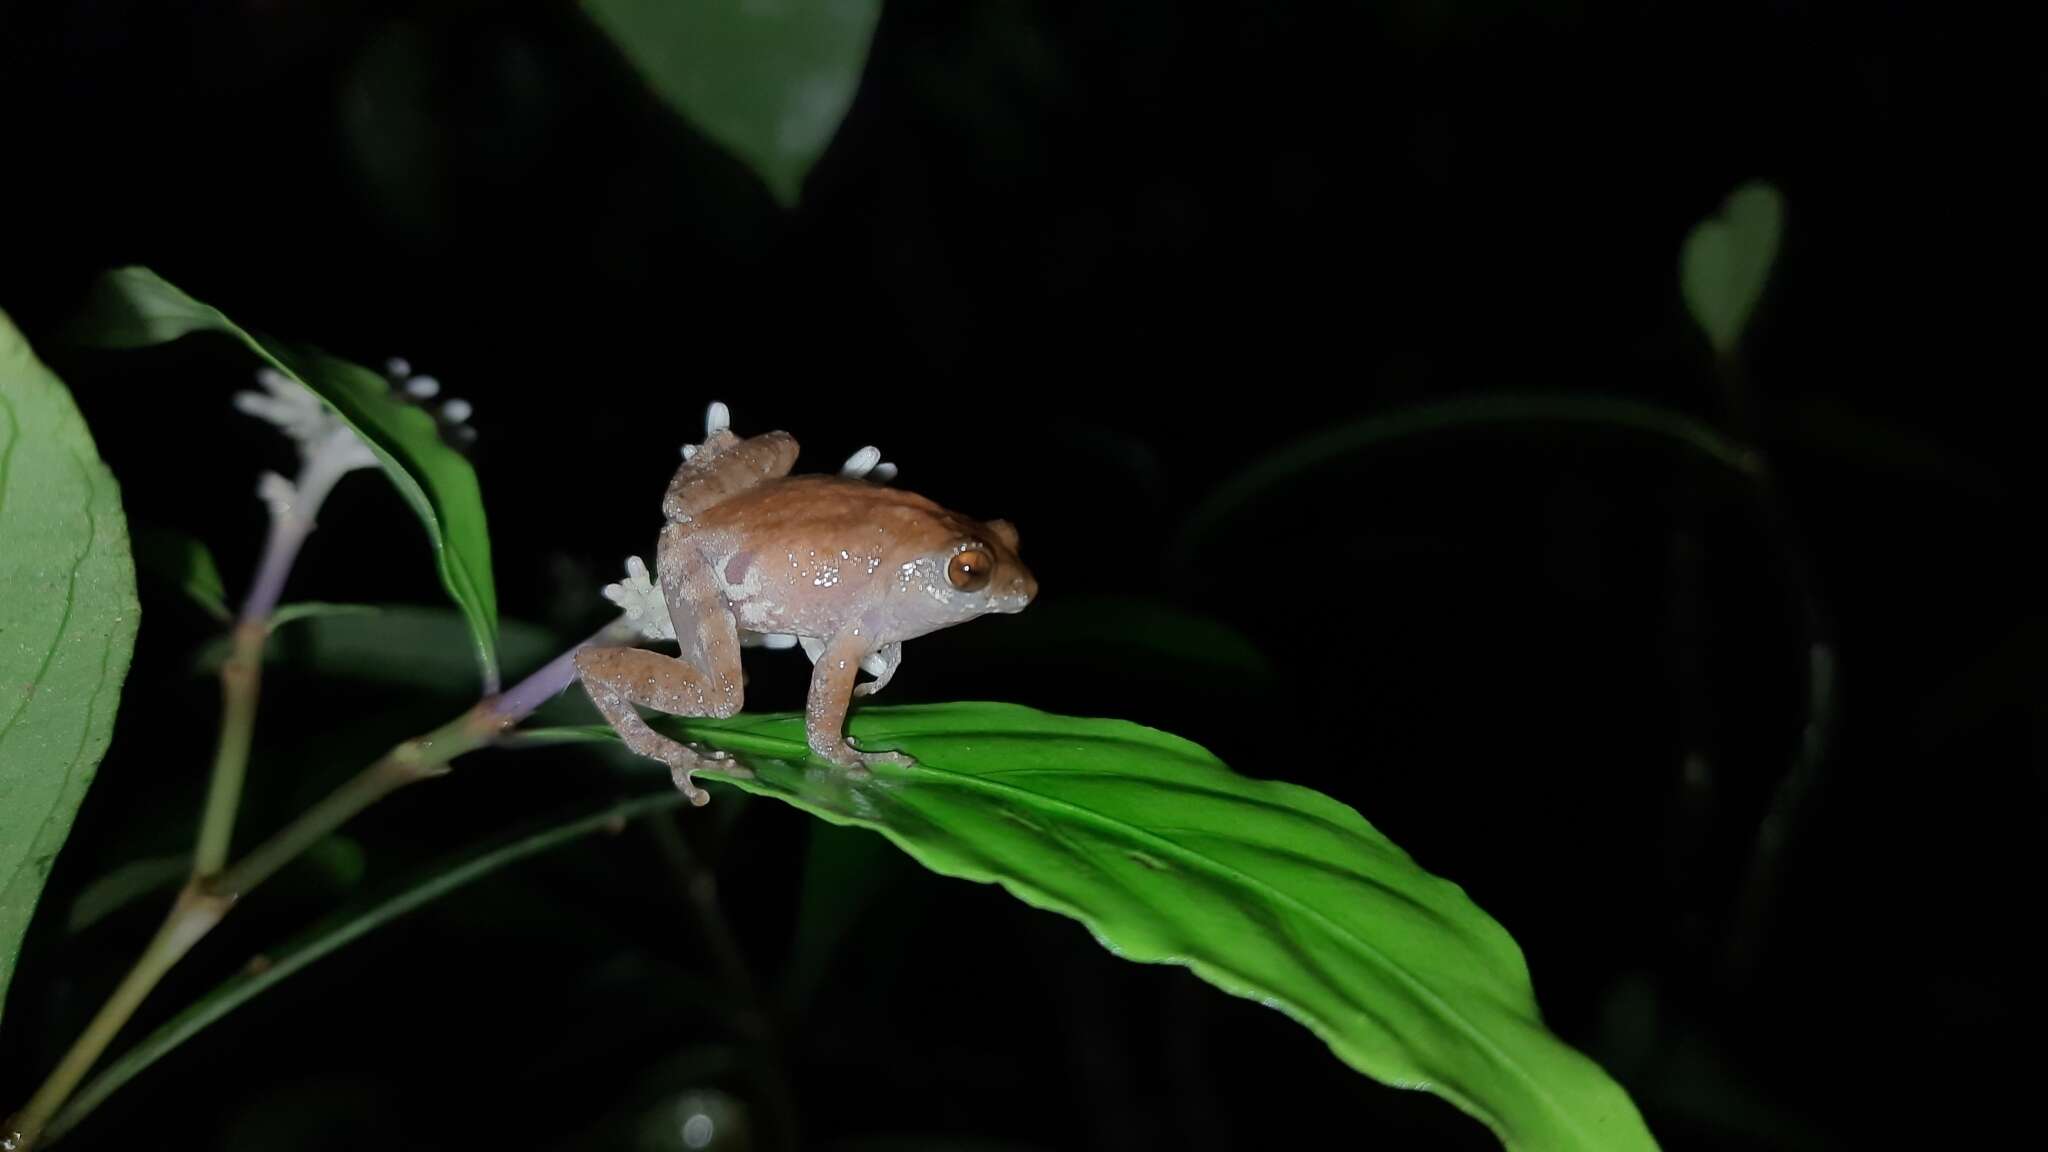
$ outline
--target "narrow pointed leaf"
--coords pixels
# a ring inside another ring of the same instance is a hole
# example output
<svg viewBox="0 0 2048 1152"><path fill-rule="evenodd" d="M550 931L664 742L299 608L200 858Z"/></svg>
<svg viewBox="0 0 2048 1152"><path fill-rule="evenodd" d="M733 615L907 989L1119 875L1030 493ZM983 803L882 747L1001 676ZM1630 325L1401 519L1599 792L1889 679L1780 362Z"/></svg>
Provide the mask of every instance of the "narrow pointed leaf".
<svg viewBox="0 0 2048 1152"><path fill-rule="evenodd" d="M382 609L376 605L310 601L281 604L271 613L270 626L273 631L296 621L338 616L369 616L378 614Z"/></svg>
<svg viewBox="0 0 2048 1152"><path fill-rule="evenodd" d="M38 360L5 313L0 313L0 1007L45 880L108 745L139 622L133 560L116 482L99 457L87 427L63 384Z"/></svg>
<svg viewBox="0 0 2048 1152"><path fill-rule="evenodd" d="M227 605L225 587L211 553L201 541L181 533L160 530L137 532L133 541L136 566L142 574L176 588L212 617L224 623L233 617Z"/></svg>
<svg viewBox="0 0 2048 1152"><path fill-rule="evenodd" d="M672 731L734 752L757 775L731 783L839 824L873 829L937 873L1000 885L1026 903L1080 920L1107 948L1130 961L1180 963L1223 990L1276 1007L1310 1028L1351 1066L1385 1083L1435 1092L1486 1123L1513 1149L1638 1150L1656 1147L1629 1097L1598 1066L1545 1029L1520 949L1460 888L1425 871L1350 808L1306 788L1239 776L1198 745L1132 723L1058 716L1009 705L976 703L865 709L851 727L864 748L900 748L920 761L914 768L881 767L861 781L806 757L801 715L743 716L727 722L664 722ZM554 729L547 738L610 740L610 728Z"/></svg>
<svg viewBox="0 0 2048 1152"><path fill-rule="evenodd" d="M466 618L488 691L498 682L497 611L487 523L477 478L467 459L443 440L432 414L394 395L388 382L373 370L308 349L296 348L247 331L214 308L195 300L148 269L131 266L103 275L74 333L81 342L107 348L133 348L169 342L195 332L218 332L241 342L263 361L328 402L371 447L387 475L427 530L444 586Z"/></svg>

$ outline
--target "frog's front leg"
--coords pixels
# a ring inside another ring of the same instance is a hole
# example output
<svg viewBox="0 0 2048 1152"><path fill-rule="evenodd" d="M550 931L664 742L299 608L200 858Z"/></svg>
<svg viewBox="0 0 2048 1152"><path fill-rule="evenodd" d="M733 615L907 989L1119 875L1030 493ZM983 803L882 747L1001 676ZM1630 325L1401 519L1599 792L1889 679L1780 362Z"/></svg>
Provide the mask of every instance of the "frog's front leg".
<svg viewBox="0 0 2048 1152"><path fill-rule="evenodd" d="M844 735L845 722L857 676L864 659L871 654L870 640L855 634L851 627L828 640L817 656L810 684L806 713L806 734L809 750L830 762L853 771L857 775L866 775L868 765L883 763L908 766L916 762L908 756L897 752L868 753L858 750Z"/></svg>
<svg viewBox="0 0 2048 1152"><path fill-rule="evenodd" d="M900 642L892 642L866 655L861 661L860 668L876 678L872 681L861 683L852 688L851 695L855 697L871 695L883 689L893 677L902 657L902 646ZM805 637L796 639L814 665L824 656L828 641Z"/></svg>
<svg viewBox="0 0 2048 1152"><path fill-rule="evenodd" d="M902 656L902 642L891 642L868 656L862 663L863 668L876 678L856 685L852 690L852 695L857 697L871 695L880 691L890 682L901 662Z"/></svg>
<svg viewBox="0 0 2048 1152"><path fill-rule="evenodd" d="M628 647L593 647L580 650L574 659L580 681L595 705L632 751L668 764L678 788L697 806L708 802L708 795L694 785L693 774L720 757L704 754L654 730L633 708L636 704L677 716L726 718L741 710L744 695L736 625L707 565L688 543L688 529L672 524L662 532L660 578L681 651L677 657ZM749 773L737 765L720 764L722 770L739 777Z"/></svg>

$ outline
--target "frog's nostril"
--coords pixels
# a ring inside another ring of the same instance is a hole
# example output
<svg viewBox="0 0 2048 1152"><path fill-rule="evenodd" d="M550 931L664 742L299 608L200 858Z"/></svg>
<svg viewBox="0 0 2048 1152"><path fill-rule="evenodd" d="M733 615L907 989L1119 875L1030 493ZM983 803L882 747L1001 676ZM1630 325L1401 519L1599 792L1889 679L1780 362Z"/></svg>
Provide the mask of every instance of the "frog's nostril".
<svg viewBox="0 0 2048 1152"><path fill-rule="evenodd" d="M1020 611L1035 598L1038 588L1034 577L1026 574L1018 576L1012 583L1012 598L1014 605L1013 611Z"/></svg>

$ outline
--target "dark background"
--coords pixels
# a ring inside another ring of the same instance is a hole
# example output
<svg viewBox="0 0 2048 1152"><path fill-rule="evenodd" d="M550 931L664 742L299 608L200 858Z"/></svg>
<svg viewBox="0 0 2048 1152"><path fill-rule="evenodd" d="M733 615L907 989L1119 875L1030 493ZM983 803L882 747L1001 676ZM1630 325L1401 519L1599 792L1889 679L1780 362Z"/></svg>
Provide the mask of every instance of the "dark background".
<svg viewBox="0 0 2048 1152"><path fill-rule="evenodd" d="M817 469L875 441L919 492L1020 526L1048 625L988 620L915 644L888 699L992 698L1145 721L1203 742L1245 773L1297 780L1346 801L1503 922L1524 946L1549 1024L1620 1077L1669 1149L1861 1147L1880 1135L1980 1147L2023 1109L2042 1017L2037 951L2048 625L2039 606L2036 356L2039 191L2020 164L2038 145L2042 74L2013 31L1968 25L1931 5L888 3L854 109L793 213L652 98L569 4L109 3L8 7L0 18L0 301L72 383L136 525L203 538L238 595L262 535L254 472L291 464L282 439L228 407L249 362L216 341L112 360L67 354L54 337L99 269L141 262L247 324L375 364L401 354L472 402L503 613L570 639L604 617L594 589L653 542L660 487L710 399L730 402L741 430L791 429ZM682 990L716 972L654 838L640 827L504 871L291 978L130 1085L66 1144L94 1148L564 1147L686 1091L722 1090L775 1136L753 1064ZM1167 969L1122 964L1070 923L878 853L879 887L781 1042L806 1147L912 1133L945 1148L1491 1147L1486 1131L1435 1099L1366 1082L1286 1018ZM145 622L114 745L50 885L0 1032L0 1098L23 1098L155 925L149 901L69 938L59 910L114 864L188 845L217 719L212 683L188 670L212 626L161 585L144 583ZM368 864L360 880L294 870L203 946L144 1009L145 1026L333 907L386 893L425 860L651 780L564 749L483 754L350 826ZM1306 433L1436 400L1542 392L1633 398L1692 415L1766 454L1768 492L1652 436L1502 424L1406 439L1297 474L1190 554L1175 551L1191 511L1230 474ZM470 683L434 696L285 663L268 680L244 843L402 736L452 715ZM1677 291L1684 234L1748 178L1773 180L1789 203L1784 246L1739 373L1719 372ZM772 986L791 956L811 821L724 790L682 832L717 872L747 962ZM352 477L327 507L288 598L442 603L421 533L387 485ZM1104 595L1152 599L1230 626L1258 645L1271 676L1215 678L1146 655L1152 637L1076 628L1074 607ZM1815 642L1839 673L1819 757L1797 771ZM802 662L759 655L750 707L795 706ZM1789 839L1759 875L1758 833L1773 810Z"/></svg>

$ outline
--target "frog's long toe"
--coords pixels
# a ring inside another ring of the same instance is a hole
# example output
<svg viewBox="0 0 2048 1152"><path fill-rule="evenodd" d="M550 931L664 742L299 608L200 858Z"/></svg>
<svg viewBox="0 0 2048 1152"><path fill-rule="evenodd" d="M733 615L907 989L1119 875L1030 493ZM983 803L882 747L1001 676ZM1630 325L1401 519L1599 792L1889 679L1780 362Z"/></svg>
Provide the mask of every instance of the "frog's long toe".
<svg viewBox="0 0 2048 1152"><path fill-rule="evenodd" d="M693 773L697 765L677 763L671 765L672 777L676 786L693 806L701 807L709 802L709 793L694 784Z"/></svg>

